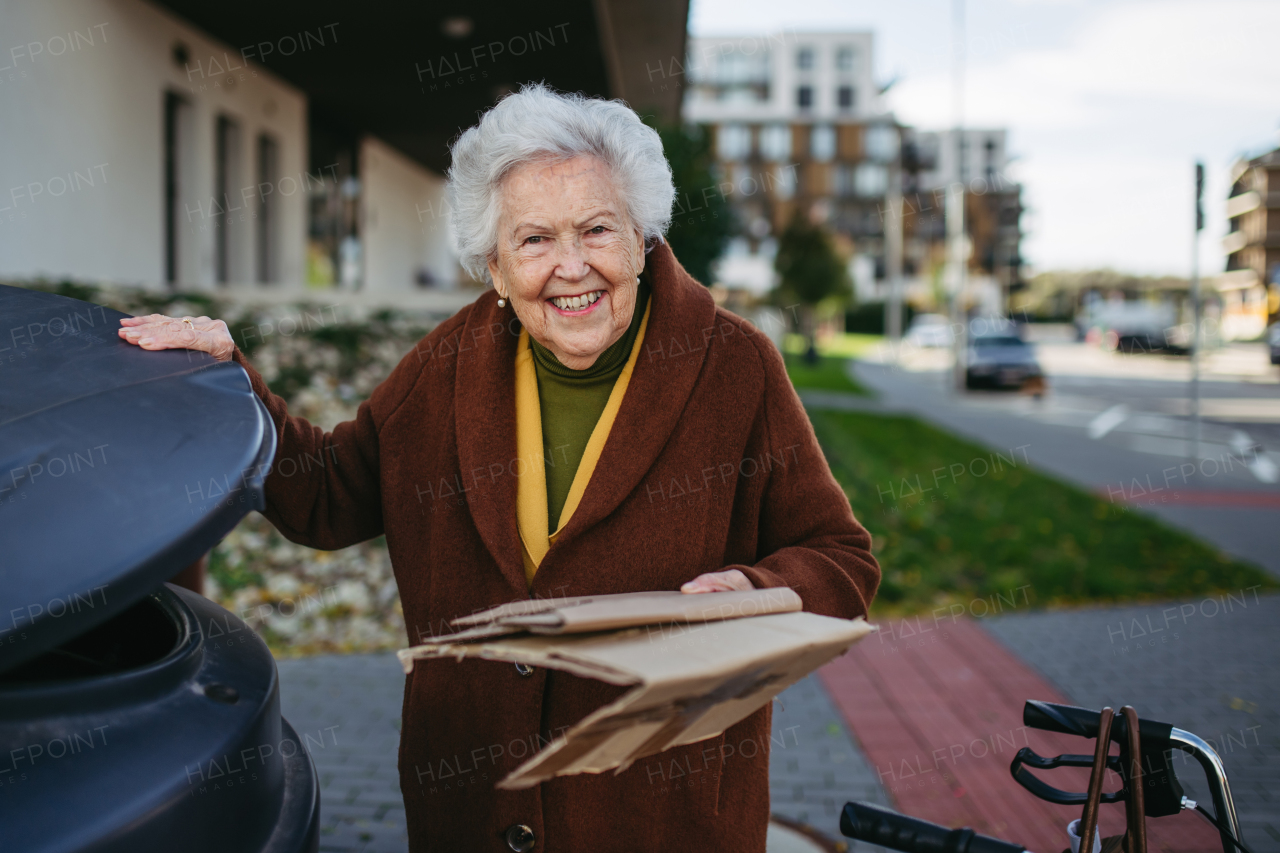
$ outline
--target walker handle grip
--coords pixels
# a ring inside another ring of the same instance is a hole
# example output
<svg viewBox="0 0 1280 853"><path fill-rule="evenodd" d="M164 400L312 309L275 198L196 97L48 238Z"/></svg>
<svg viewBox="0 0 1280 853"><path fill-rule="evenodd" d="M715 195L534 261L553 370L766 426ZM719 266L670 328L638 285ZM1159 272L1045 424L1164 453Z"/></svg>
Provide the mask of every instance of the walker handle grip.
<svg viewBox="0 0 1280 853"><path fill-rule="evenodd" d="M897 813L867 803L847 802L842 811L840 829L845 836L907 853L1024 853L1025 847L991 837L981 835L968 828L953 829Z"/></svg>
<svg viewBox="0 0 1280 853"><path fill-rule="evenodd" d="M1097 737L1100 719L1100 712L1079 707L1027 699L1024 707L1023 722L1029 727L1093 739ZM1167 749L1171 745L1169 739L1173 727L1169 724L1151 720L1139 719L1139 733L1143 743L1144 752L1150 749ZM1124 718L1117 715L1112 725L1111 740L1122 744L1127 736Z"/></svg>

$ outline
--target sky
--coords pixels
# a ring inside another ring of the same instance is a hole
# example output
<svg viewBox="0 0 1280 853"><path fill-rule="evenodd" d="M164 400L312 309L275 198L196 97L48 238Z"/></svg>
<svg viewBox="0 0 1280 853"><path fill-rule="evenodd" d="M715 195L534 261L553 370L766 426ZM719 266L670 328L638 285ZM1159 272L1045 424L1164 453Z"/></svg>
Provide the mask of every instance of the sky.
<svg viewBox="0 0 1280 853"><path fill-rule="evenodd" d="M1224 269L1225 204L1231 164L1240 156L1280 146L1280 66L1274 46L1280 27L1280 1L1260 0L966 0L964 14L966 61L963 119L965 126L1008 128L1012 176L1024 185L1023 254L1032 270L1110 268L1140 274L1187 276L1191 270L1195 160L1204 161L1206 226L1199 243L1201 274L1210 275ZM953 0L789 0L692 0L689 31L696 36L795 30L870 30L875 34L874 63L880 83L896 78L884 101L901 122L924 129L946 128L955 122L952 76Z"/></svg>

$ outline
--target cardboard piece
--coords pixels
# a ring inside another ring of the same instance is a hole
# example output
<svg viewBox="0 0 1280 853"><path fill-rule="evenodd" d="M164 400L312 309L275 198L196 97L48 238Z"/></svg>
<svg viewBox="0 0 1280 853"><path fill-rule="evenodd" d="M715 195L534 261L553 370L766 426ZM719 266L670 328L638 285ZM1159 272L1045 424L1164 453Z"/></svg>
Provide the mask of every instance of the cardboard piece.
<svg viewBox="0 0 1280 853"><path fill-rule="evenodd" d="M521 602L454 621L470 629L398 652L407 674L416 658L475 658L547 667L617 685L635 685L622 698L593 712L498 783L501 789L526 789L556 776L611 770L621 773L637 759L674 747L714 737L768 703L778 693L844 651L875 628L862 619L844 620L796 611L792 606L793 590L768 589L748 593L646 594ZM741 613L770 599L777 610L756 616ZM620 623L624 626L605 631L580 626ZM549 618L529 624L525 617L550 614ZM636 618L651 619L660 610L657 620L638 624ZM590 606L574 617L573 609Z"/></svg>
<svg viewBox="0 0 1280 853"><path fill-rule="evenodd" d="M533 599L505 604L452 622L455 627L488 627L508 633L523 631L545 634L579 633L665 623L699 623L785 612L799 612L802 608L801 598L790 588L772 588L747 591L691 595L673 591L661 591L567 598Z"/></svg>

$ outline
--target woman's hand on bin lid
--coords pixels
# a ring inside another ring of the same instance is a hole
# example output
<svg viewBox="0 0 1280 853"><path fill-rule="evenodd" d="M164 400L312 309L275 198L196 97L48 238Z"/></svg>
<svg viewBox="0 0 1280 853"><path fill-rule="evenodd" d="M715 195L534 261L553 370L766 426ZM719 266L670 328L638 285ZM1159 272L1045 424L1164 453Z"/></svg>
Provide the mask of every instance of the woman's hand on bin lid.
<svg viewBox="0 0 1280 853"><path fill-rule="evenodd" d="M749 591L755 589L754 583L739 569L730 569L721 572L705 573L682 585L680 592L691 594L730 591Z"/></svg>
<svg viewBox="0 0 1280 853"><path fill-rule="evenodd" d="M121 338L146 350L185 349L206 352L219 361L231 361L234 349L234 342L224 321L203 316L196 318L174 318L159 314L122 318L119 333Z"/></svg>

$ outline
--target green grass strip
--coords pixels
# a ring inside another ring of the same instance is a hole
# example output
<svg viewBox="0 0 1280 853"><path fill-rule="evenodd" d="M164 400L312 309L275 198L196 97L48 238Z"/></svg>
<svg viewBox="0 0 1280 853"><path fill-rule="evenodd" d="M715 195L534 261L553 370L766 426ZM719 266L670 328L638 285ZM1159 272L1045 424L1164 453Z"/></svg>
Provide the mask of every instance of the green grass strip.
<svg viewBox="0 0 1280 853"><path fill-rule="evenodd" d="M784 357L789 377L796 389L807 389L843 392L860 395L867 395L867 390L851 379L846 370L846 360L837 358L820 357L815 365L809 365L802 356L787 353Z"/></svg>
<svg viewBox="0 0 1280 853"><path fill-rule="evenodd" d="M937 607L997 600L1040 606L1184 598L1253 588L1276 589L1280 584L1259 568L1224 555L1203 542L1151 518L1029 469L1024 451L1011 448L996 452L966 442L913 418L811 410L810 416L834 473L848 495L856 516L870 531L885 574L873 610L876 615L929 612Z"/></svg>

